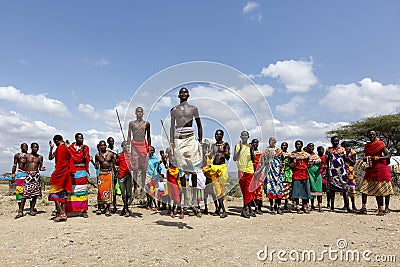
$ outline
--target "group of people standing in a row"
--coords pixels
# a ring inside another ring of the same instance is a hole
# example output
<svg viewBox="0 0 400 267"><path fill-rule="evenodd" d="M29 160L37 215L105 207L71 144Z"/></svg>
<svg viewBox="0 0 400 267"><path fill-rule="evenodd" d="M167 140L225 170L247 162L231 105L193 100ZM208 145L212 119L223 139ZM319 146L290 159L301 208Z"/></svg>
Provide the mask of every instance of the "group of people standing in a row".
<svg viewBox="0 0 400 267"><path fill-rule="evenodd" d="M292 153L287 152L288 144L284 141L279 148L274 137L270 137L269 146L263 153L258 150L258 139L253 139L251 143L247 144L248 132L244 131L241 135L241 144L239 144L239 153L245 154L253 161L254 167L250 169L250 164L245 168L238 161L239 182L242 190L244 207L242 213L242 217L248 217L261 212L262 201L263 197L262 190L269 200L272 214L283 214L280 202L285 201L283 209L289 210L288 205L288 200L293 200L295 204L297 213L309 213L311 209L315 209L314 202L317 198L318 211L322 212L322 194L326 191L327 201L327 207L331 210L335 210L335 194L339 191L343 196L345 209L349 212L357 212L361 214L366 214L367 195L376 196L379 216L385 215L389 210L390 197L393 193L393 189L389 166L390 154L383 142L378 139L374 131L370 131L366 134L370 140L365 146L363 162L367 165L366 172L360 190L362 194L362 208L358 211L355 204L356 188L356 182L354 174L354 166L356 162L356 153L351 147L349 142L343 142L341 147L339 137L335 136L331 138L332 145L325 150L322 146L317 148L317 155L314 151L314 143L309 143L304 149L302 140L295 141L295 149ZM299 199L302 199L302 207L299 206ZM251 209L255 202L255 211ZM351 199L351 209L350 207L349 198ZM249 147L243 150L245 146ZM309 204L311 199L311 208Z"/></svg>
<svg viewBox="0 0 400 267"><path fill-rule="evenodd" d="M67 220L67 213L78 213L87 218L89 162L93 163L97 171L97 209L96 214L109 216L116 211L116 190L121 190L123 208L119 215L130 216L129 206L138 190L146 192L148 209L155 208L155 198L157 193L159 202L168 203L168 212L172 218L178 213L180 218L184 218L184 206L191 206L189 213L199 217L203 214L208 214L208 195L212 198L216 209L215 214L223 218L227 217L224 201L225 189L228 179L226 163L230 158L230 145L223 140L224 132L220 130L215 131L215 143L199 143L202 138L202 126L197 107L188 104L189 91L185 88L181 88L178 95L181 103L170 110L171 123L169 145L165 152L160 150L161 160L154 155L155 149L151 146L150 123L143 119L143 109L139 106L135 111L136 119L129 123L128 140L121 143L122 153L115 148L113 138L107 138L108 148L105 141L100 141L97 146L98 151L93 160L90 156L88 145L83 144L84 137L81 133L75 134L75 142L69 144L59 135L55 135L50 143L49 161L55 158L55 168L50 177L50 185L49 200L54 201L56 208L53 219L57 222ZM335 192L342 193L345 207L349 212L356 211L354 167L357 155L345 141L341 147L337 136L331 138L332 146L326 149L318 146L316 155L312 142L303 149L303 142L299 140L295 142L295 151L288 153L288 144L284 141L279 148L274 137L269 138L269 145L263 153L258 149L259 141L254 138L249 144L249 132L243 131L240 136L241 140L234 148L233 160L237 163L239 185L243 196L243 208L240 216L247 218L262 214L263 194L269 199L272 214L282 214L282 200L286 201L283 209L288 209L288 201L293 199L298 213L310 213L309 201L314 209L314 196L317 200L318 210L322 212L322 193L327 192L328 205L332 211L335 207ZM385 215L384 196L387 207L393 190L389 166L390 154L383 142L378 139L374 131L368 131L370 142L365 145L365 159L367 170L361 187L362 199L362 208L357 212L366 214L366 203L368 194L376 196L379 210L378 215ZM19 204L19 210L16 218L22 217L26 199L31 198L30 215L35 216L35 204L37 197L41 195L41 187L39 171L43 171L43 157L38 154L39 144L32 143L32 153L27 153L28 148L26 144L21 144L21 152L15 155L11 178L16 181L16 197ZM163 178L161 163L166 167L166 182ZM196 122L198 138L194 135L193 118ZM200 211L200 199L204 199L204 211ZM192 197L190 204L188 198L189 191ZM352 210L349 204L349 196L352 202ZM302 198L302 208L298 201ZM53 153L54 143L57 148Z"/></svg>

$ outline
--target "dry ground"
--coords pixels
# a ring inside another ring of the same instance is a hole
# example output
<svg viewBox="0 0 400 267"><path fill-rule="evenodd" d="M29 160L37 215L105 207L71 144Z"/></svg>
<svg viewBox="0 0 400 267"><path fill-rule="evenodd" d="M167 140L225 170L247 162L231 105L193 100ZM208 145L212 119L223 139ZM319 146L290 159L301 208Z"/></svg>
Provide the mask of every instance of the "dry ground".
<svg viewBox="0 0 400 267"><path fill-rule="evenodd" d="M246 219L239 216L241 201L237 199L226 203L229 210L229 216L224 219L208 215L201 218L185 216L183 220L172 218L163 213L151 211L133 206L134 216L127 218L116 215L111 217L97 216L93 214L95 195L90 195L89 219L74 217L63 223L56 223L50 220L53 204L46 201L46 197L38 201L39 214L34 217L28 215L16 220L16 203L13 196L7 196L7 187L0 185L0 233L2 240L0 244L0 266L183 266L273 266L277 265L292 266L354 266L355 263L347 263L339 259L335 261L329 259L327 254L322 262L298 262L291 260L287 254L282 258L288 258L288 262L280 262L275 254L272 262L269 258L264 261L258 259L257 253L267 246L269 253L273 250L285 250L288 254L292 250L315 250L318 258L323 250L338 249L337 240L344 239L348 246L341 251L356 250L360 253L370 249L372 262L363 261L362 254L358 266L398 266L400 261L400 211L393 211L384 217L375 216L375 200L371 197L368 204L369 215L348 214L342 211L321 213L313 212L308 215L289 214L279 215L264 214L255 218ZM396 256L397 263L378 263L375 259L376 255ZM399 196L392 198L391 209L398 210L400 205ZM295 259L296 252L290 256ZM357 199L358 205L362 200Z"/></svg>

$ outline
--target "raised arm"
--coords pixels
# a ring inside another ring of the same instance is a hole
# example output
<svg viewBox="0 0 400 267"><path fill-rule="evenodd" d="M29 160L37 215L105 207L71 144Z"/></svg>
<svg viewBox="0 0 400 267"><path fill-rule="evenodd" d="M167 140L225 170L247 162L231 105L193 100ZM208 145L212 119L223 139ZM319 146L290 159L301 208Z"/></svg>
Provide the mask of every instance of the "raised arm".
<svg viewBox="0 0 400 267"><path fill-rule="evenodd" d="M54 149L54 143L51 141L49 141L50 150L49 153L48 158L49 160L53 160L54 158L53 147Z"/></svg>
<svg viewBox="0 0 400 267"><path fill-rule="evenodd" d="M233 159L235 161L237 161L239 157L240 153L242 149L242 145L241 140L239 146L239 150L236 150L237 144L235 147Z"/></svg>

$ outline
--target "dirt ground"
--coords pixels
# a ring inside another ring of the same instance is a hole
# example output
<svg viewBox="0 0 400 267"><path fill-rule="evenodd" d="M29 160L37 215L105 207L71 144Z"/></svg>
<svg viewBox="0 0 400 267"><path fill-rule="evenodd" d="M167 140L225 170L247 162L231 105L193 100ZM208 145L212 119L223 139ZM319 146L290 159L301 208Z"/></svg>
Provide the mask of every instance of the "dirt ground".
<svg viewBox="0 0 400 267"><path fill-rule="evenodd" d="M329 212L326 208L323 214L315 211L310 214L285 213L284 215L272 215L268 213L249 219L240 217L241 199L236 199L226 202L230 215L224 219L214 216L208 215L201 218L185 216L184 220L169 217L165 212L148 211L135 205L131 206L134 216L126 218L116 214L110 217L98 216L93 213L96 195L90 194L89 218L76 217L68 218L67 222L56 223L50 220L53 204L48 202L45 195L39 200L37 206L39 213L34 217L26 215L18 220L14 219L17 205L14 196L8 196L8 187L0 184L0 235L2 239L0 243L0 266L183 266L282 266L355 266L398 266L400 261L400 215L399 211L400 201L398 196L393 197L391 203L392 212L383 217L375 216L376 201L370 196L368 206L368 215L349 214L343 211ZM315 252L317 261L309 260L306 250ZM350 251L356 251L360 257L358 261L356 256L352 257ZM357 205L361 205L361 199L357 198ZM343 201L337 201L339 208ZM281 250L281 258L276 254Z"/></svg>

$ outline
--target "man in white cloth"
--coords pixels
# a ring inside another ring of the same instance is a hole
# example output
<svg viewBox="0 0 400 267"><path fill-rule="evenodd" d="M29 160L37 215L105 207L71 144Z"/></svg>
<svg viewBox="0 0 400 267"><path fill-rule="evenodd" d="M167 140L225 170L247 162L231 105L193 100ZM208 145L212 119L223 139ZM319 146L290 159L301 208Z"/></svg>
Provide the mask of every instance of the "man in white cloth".
<svg viewBox="0 0 400 267"><path fill-rule="evenodd" d="M171 120L171 124L170 133L171 143L174 147L174 155L178 164L178 168L185 172L191 174L192 194L192 200L193 212L200 218L201 214L197 207L197 171L200 167L202 162L202 155L201 146L199 140L202 140L202 126L197 107L189 104L187 101L189 97L189 92L187 88L181 88L177 97L180 99L180 104L172 108L170 112ZM193 123L193 116L195 119L198 131L198 138L197 140L194 134Z"/></svg>

